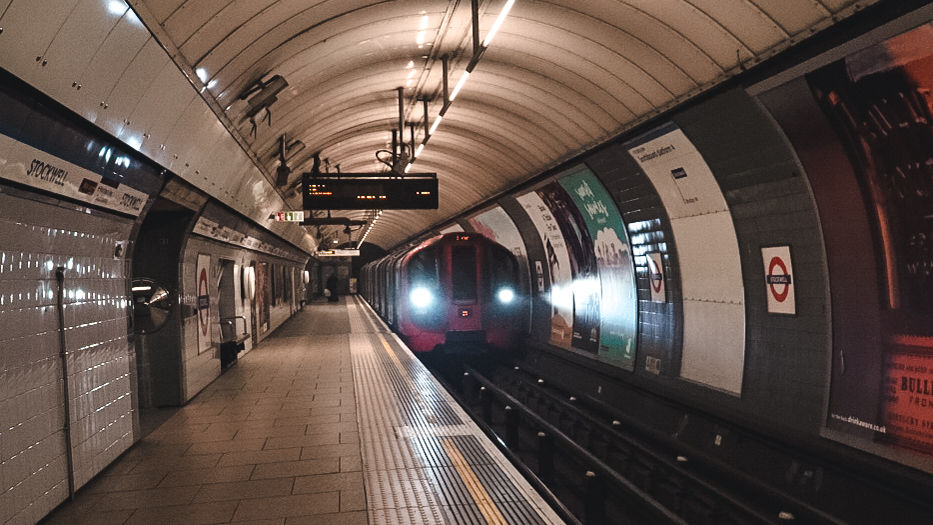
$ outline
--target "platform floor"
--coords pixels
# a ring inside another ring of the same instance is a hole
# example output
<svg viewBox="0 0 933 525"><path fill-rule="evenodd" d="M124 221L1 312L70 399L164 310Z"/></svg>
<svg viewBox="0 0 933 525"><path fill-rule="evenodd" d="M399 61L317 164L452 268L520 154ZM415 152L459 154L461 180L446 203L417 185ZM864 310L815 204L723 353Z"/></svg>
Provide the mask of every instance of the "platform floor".
<svg viewBox="0 0 933 525"><path fill-rule="evenodd" d="M392 333L356 297L346 297L339 303L311 303L186 405L78 492L75 501L64 504L45 520L51 524L227 523L345 525L415 523L561 523L557 517Z"/></svg>

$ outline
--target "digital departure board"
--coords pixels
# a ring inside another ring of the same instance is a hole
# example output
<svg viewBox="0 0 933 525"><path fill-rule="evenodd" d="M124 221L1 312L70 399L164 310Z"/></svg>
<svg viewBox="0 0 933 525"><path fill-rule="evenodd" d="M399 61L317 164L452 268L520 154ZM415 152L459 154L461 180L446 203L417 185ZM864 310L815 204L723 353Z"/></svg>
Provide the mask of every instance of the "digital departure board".
<svg viewBox="0 0 933 525"><path fill-rule="evenodd" d="M438 209L438 185L435 173L423 173L407 175L403 178L391 178L373 174L345 173L338 176L333 174L323 175L303 174L303 209L314 210L387 209Z"/></svg>

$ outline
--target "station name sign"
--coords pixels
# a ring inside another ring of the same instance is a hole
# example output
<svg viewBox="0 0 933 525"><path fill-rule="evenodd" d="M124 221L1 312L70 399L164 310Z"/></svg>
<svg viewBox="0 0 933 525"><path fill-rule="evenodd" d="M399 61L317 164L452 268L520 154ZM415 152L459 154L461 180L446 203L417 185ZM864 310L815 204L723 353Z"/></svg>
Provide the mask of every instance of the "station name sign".
<svg viewBox="0 0 933 525"><path fill-rule="evenodd" d="M361 210L384 209L438 209L438 183L435 173L424 173L412 174L401 177L389 177L379 174L353 173L318 175L305 173L302 180L303 208L314 210Z"/></svg>
<svg viewBox="0 0 933 525"><path fill-rule="evenodd" d="M140 215L149 198L148 194L111 178L107 178L41 150L32 147L4 134L0 134L0 179L4 179L84 203L94 205L136 217Z"/></svg>
<svg viewBox="0 0 933 525"><path fill-rule="evenodd" d="M320 257L346 257L359 256L359 249L333 249L329 250L320 250L315 253L315 256Z"/></svg>

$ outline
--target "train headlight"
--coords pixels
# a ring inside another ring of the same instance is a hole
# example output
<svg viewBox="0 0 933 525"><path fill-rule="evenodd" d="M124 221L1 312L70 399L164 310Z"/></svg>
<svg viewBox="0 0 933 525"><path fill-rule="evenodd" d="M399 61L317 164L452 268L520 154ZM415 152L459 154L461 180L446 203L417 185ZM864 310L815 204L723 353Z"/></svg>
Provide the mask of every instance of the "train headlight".
<svg viewBox="0 0 933 525"><path fill-rule="evenodd" d="M503 304L510 304L514 300L515 296L514 291L509 288L502 288L497 292L496 296L499 302Z"/></svg>
<svg viewBox="0 0 933 525"><path fill-rule="evenodd" d="M432 292L427 288L420 286L412 289L409 296L412 306L419 309L425 309L432 305L434 298Z"/></svg>

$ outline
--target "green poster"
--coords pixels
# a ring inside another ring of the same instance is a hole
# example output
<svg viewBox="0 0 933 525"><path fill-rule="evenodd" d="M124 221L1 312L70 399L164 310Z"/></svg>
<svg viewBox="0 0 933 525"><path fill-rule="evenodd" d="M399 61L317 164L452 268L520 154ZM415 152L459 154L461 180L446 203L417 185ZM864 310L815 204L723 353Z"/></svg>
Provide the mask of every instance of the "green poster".
<svg viewBox="0 0 933 525"><path fill-rule="evenodd" d="M611 197L596 177L583 165L561 177L559 181L581 212L594 244L600 283L600 338L598 354L600 359L630 370L634 369L635 350L637 329L637 293L634 266L626 229L616 206Z"/></svg>

